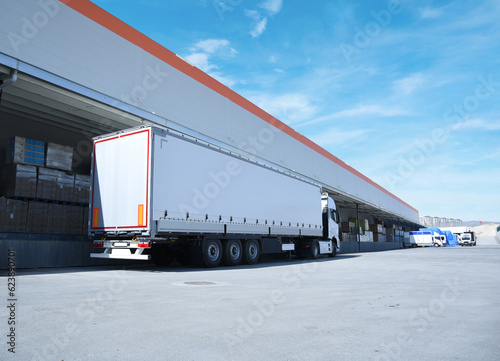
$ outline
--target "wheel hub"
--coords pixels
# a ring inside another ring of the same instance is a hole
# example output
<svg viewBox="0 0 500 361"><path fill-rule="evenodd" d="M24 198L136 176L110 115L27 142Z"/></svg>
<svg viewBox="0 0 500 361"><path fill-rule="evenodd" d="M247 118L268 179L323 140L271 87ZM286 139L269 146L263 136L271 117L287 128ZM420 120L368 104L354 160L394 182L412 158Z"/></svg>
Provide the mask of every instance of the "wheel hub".
<svg viewBox="0 0 500 361"><path fill-rule="evenodd" d="M211 244L208 249L208 254L211 260L215 260L218 258L219 254L219 250L216 244Z"/></svg>

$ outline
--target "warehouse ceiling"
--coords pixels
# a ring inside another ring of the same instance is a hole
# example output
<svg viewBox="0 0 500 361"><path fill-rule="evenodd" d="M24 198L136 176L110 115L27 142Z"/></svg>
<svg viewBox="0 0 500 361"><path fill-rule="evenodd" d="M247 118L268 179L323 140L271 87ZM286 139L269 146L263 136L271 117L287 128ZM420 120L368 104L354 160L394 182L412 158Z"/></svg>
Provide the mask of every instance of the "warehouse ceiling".
<svg viewBox="0 0 500 361"><path fill-rule="evenodd" d="M368 214L372 215L373 217L378 218L387 222L396 224L401 225L405 225L413 227L421 227L417 224L406 220L401 218L394 214L382 209L377 208L371 205L364 203L360 200L356 200L349 196L340 194L334 191L329 191L329 195L334 199L337 206L343 209L349 209L355 211L358 209L359 213Z"/></svg>
<svg viewBox="0 0 500 361"><path fill-rule="evenodd" d="M14 117L54 126L63 129L80 133L84 132L90 136L95 136L141 124L143 119L72 92L68 90L48 83L25 74L19 73L16 81L2 89L0 96L0 115L10 115ZM9 70L0 68L0 77L9 77Z"/></svg>

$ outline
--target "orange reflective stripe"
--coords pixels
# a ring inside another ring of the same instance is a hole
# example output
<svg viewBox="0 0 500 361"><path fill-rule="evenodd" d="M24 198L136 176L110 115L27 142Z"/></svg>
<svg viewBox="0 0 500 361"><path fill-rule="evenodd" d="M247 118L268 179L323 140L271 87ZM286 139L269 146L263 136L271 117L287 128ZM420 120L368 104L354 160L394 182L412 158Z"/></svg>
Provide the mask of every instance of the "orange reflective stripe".
<svg viewBox="0 0 500 361"><path fill-rule="evenodd" d="M144 224L143 220L144 206L145 205L141 204L138 207L138 226L143 226Z"/></svg>
<svg viewBox="0 0 500 361"><path fill-rule="evenodd" d="M96 228L98 227L99 214L99 210L98 208L94 208L93 219L93 227Z"/></svg>

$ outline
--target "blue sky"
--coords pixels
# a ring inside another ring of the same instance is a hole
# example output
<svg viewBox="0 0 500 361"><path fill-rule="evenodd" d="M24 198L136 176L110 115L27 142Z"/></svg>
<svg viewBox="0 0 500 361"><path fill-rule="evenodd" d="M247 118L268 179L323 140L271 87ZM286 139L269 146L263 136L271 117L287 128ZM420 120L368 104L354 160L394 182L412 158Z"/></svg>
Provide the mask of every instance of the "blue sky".
<svg viewBox="0 0 500 361"><path fill-rule="evenodd" d="M500 2L496 0L459 1L299 0L196 0L140 1L94 0L97 4L233 89L309 138L419 210L420 214L468 220L500 221Z"/></svg>

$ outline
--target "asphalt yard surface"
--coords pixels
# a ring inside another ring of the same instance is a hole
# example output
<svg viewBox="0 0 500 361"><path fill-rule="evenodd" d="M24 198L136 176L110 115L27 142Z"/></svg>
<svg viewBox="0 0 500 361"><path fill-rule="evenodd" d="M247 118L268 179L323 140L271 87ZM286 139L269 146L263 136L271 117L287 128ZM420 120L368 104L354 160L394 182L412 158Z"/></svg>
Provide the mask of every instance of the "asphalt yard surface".
<svg viewBox="0 0 500 361"><path fill-rule="evenodd" d="M209 269L175 266L160 269L148 264L124 267L101 267L25 270L18 270L14 302L9 301L7 277L2 276L4 308L0 314L2 342L0 360L316 360L500 360L500 246L404 249L384 252L344 255L312 261L265 260L255 266L224 267ZM12 349L9 320L12 314L12 302L15 307L14 354Z"/></svg>

